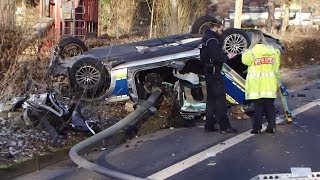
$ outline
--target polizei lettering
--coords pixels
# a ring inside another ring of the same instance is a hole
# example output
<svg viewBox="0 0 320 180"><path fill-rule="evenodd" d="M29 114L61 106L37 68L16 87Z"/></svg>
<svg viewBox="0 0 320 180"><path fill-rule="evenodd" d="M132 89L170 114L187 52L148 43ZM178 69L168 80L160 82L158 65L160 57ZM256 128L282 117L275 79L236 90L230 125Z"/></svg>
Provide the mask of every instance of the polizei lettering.
<svg viewBox="0 0 320 180"><path fill-rule="evenodd" d="M275 60L273 59L275 58L268 57L264 57L262 58L256 58L254 62L254 65L271 64L273 64Z"/></svg>

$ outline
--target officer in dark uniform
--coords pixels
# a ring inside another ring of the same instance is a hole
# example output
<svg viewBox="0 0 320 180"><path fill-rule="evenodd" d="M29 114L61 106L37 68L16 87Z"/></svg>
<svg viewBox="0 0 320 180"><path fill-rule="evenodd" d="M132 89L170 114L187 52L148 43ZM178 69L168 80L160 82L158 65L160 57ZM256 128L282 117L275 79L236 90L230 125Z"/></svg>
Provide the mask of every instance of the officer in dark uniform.
<svg viewBox="0 0 320 180"><path fill-rule="evenodd" d="M222 44L220 36L223 32L223 28L222 24L212 23L209 28L205 32L202 39L202 47L200 50L200 57L202 62L204 66L204 71L206 82L207 91L206 112L205 132L218 131L214 124L219 124L221 133L235 133L238 131L231 127L227 114L226 94L225 87L222 74L221 73L222 65L230 59L236 55L233 53L225 54L222 48Z"/></svg>

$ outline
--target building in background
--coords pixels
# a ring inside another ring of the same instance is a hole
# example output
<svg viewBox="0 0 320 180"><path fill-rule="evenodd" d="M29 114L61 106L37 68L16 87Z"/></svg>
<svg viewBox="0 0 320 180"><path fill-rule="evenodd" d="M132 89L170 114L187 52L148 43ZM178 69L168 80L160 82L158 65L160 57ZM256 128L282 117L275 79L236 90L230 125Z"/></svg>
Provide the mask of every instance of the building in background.
<svg viewBox="0 0 320 180"><path fill-rule="evenodd" d="M62 37L63 36L74 36L79 38L84 39L88 37L97 37L98 29L98 0L39 0L39 11L40 21L45 20L49 23L51 19L52 25L52 29L54 29L56 36Z"/></svg>

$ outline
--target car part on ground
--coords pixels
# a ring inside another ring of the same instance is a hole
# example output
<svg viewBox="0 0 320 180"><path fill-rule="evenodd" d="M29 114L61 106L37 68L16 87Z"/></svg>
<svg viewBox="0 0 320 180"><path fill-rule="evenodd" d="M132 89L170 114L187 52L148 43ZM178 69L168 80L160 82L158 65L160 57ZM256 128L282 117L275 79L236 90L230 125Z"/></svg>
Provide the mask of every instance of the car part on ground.
<svg viewBox="0 0 320 180"><path fill-rule="evenodd" d="M146 112L149 108L153 106L153 105L161 94L161 93L162 92L159 90L152 92L148 99L140 106L138 108L123 119L114 125L103 131L77 144L70 149L69 154L70 157L73 162L79 165L79 166L98 173L106 176L118 179L128 180L135 179L145 179L143 178L142 178L127 174L103 167L96 164L90 162L80 157L79 152L85 148L94 144L95 143L112 135L123 128L128 125L139 117Z"/></svg>
<svg viewBox="0 0 320 180"><path fill-rule="evenodd" d="M64 137L59 134L63 134L65 130L69 130L73 131L82 132L88 134L95 134L101 130L98 122L91 118L86 117L81 113L81 109L79 105L74 103L68 106L66 102L58 97L56 93L50 92L47 93L26 95L22 97L17 97L12 99L12 101L6 102L0 104L0 112L13 112L18 110L22 108L25 109L21 118L27 126L31 125L37 127L35 126L42 125L46 129L50 136L53 141L53 146L61 146L62 138Z"/></svg>
<svg viewBox="0 0 320 180"><path fill-rule="evenodd" d="M76 131L82 132L93 135L101 131L101 127L100 127L98 122L87 117L86 117L82 114L80 106L77 106L73 112L72 113L70 126L69 126L71 130Z"/></svg>
<svg viewBox="0 0 320 180"><path fill-rule="evenodd" d="M60 48L60 54L63 58L67 58L83 54L83 52L88 51L88 47L84 44L84 42L77 38L72 36L69 36L60 40L58 45Z"/></svg>
<svg viewBox="0 0 320 180"><path fill-rule="evenodd" d="M62 117L64 115L69 113L67 106L59 99L57 98L56 94L52 93L41 93L43 94L38 94L30 95L23 104L22 107L26 108L27 109L28 107L35 108L41 108L46 110L58 116L58 117Z"/></svg>
<svg viewBox="0 0 320 180"><path fill-rule="evenodd" d="M22 107L26 109L26 113L28 118L31 120L34 125L41 124L47 131L49 133L55 147L60 146L62 141L61 137L55 127L58 127L63 125L64 122L62 118L67 116L66 120L69 116L69 111L66 105L61 100L56 97L56 94L52 93L44 93L42 94L30 95L25 101L22 105Z"/></svg>

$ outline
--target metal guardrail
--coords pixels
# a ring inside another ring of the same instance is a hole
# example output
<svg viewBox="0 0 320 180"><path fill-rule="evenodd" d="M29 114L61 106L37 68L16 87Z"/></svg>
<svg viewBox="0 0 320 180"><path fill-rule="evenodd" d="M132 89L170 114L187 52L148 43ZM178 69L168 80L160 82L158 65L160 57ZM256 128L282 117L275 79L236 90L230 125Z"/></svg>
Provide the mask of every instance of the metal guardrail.
<svg viewBox="0 0 320 180"><path fill-rule="evenodd" d="M98 173L105 176L111 177L116 179L129 180L141 180L146 178L142 178L127 174L103 167L96 164L92 163L85 159L81 157L78 153L83 149L91 145L95 144L95 143L112 135L123 128L128 125L139 117L146 112L149 108L153 106L153 105L161 94L161 90L158 90L153 92L145 102L134 111L130 113L130 114L120 121L107 129L81 142L72 147L69 152L69 155L72 161L80 166L84 168Z"/></svg>
<svg viewBox="0 0 320 180"><path fill-rule="evenodd" d="M283 180L319 180L320 178L320 172L311 172L313 173L309 176L302 176L296 177L298 176L293 176L292 173L288 173L270 174L264 174L258 175L251 179L250 180Z"/></svg>

